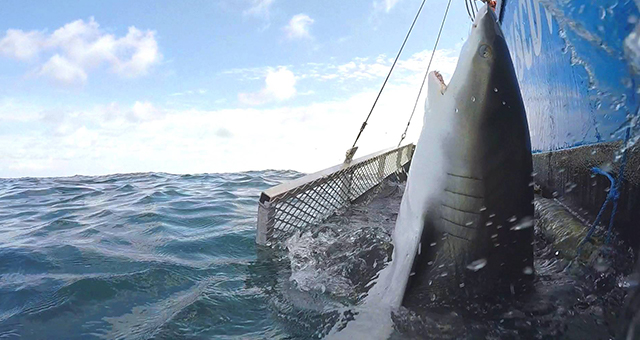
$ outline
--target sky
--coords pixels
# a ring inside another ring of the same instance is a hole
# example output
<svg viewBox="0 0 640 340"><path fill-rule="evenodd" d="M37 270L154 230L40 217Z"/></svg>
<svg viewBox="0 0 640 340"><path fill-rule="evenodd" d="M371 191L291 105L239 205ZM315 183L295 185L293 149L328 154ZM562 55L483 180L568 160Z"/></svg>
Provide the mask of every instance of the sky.
<svg viewBox="0 0 640 340"><path fill-rule="evenodd" d="M152 1L53 2L8 0L0 5L0 177L44 177L141 172L206 173L274 169L290 169L311 173L342 162L374 100L420 4L420 0L358 0L342 1L226 0L158 2ZM427 0L424 10L358 144L357 157L396 145L411 113L446 6L445 0ZM460 49L472 24L461 1L453 1L431 69L441 71L447 82L453 72ZM406 141L416 141L420 132L425 102L421 98Z"/></svg>

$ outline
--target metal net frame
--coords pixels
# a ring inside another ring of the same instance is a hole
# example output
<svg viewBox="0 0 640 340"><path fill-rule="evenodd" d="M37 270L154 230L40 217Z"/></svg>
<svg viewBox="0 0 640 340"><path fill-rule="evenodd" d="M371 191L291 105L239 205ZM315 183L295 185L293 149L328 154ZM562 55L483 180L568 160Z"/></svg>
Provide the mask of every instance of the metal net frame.
<svg viewBox="0 0 640 340"><path fill-rule="evenodd" d="M393 175L402 173L411 160L415 147L412 143L404 146L375 153L300 178L271 188L262 193L259 201L256 243L263 245L271 245L283 240L294 232L319 223L336 212L345 208L357 199Z"/></svg>

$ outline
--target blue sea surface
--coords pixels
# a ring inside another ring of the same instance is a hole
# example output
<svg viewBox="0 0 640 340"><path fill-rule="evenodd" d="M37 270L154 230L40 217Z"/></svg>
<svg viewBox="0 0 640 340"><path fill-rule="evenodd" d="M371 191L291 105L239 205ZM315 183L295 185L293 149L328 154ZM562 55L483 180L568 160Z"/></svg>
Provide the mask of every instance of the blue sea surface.
<svg viewBox="0 0 640 340"><path fill-rule="evenodd" d="M255 234L257 202L260 192L272 186L303 175L292 171L262 171L231 174L176 175L159 173L122 174L94 177L0 179L0 338L53 339L117 338L128 339L164 338L283 338L288 336L270 317L268 298L265 290L250 284L252 275L257 276Z"/></svg>
<svg viewBox="0 0 640 340"><path fill-rule="evenodd" d="M392 256L391 237L403 191L403 183L384 182L372 197L358 202L320 224L292 234L272 248L256 246L255 237L258 196L265 189L303 175L293 171L264 171L229 174L175 175L160 173L122 174L94 177L0 179L0 339L317 339L343 328L358 312L357 307L379 271ZM396 330L390 339L491 339L607 338L615 336L616 324L627 284L628 264L596 269L572 262L573 249L550 239L548 233L536 226L534 291L520 299L485 305L471 301L465 307L442 306L437 298L421 302L428 312L421 313L402 307L392 315ZM623 251L620 255L626 264L634 256ZM557 225L570 225L569 220L555 219ZM364 340L377 334L362 334Z"/></svg>

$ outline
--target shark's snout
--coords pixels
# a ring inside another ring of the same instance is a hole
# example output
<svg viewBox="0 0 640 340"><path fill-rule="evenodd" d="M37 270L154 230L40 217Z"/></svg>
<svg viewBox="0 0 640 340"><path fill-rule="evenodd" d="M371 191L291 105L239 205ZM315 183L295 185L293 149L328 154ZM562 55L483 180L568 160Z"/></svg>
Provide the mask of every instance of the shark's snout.
<svg viewBox="0 0 640 340"><path fill-rule="evenodd" d="M485 5L481 7L474 20L472 31L472 37L474 34L480 36L481 40L485 40L489 38L493 39L496 34L502 36L502 32L498 27L497 21L497 17L492 9Z"/></svg>

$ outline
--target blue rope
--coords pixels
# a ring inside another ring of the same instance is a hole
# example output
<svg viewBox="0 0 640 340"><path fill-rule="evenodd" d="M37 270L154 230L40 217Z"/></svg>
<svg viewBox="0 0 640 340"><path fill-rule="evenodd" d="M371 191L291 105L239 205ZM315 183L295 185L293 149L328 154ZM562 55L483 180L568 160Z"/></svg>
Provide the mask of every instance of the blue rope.
<svg viewBox="0 0 640 340"><path fill-rule="evenodd" d="M605 244L609 244L611 239L613 223L615 215L617 211L618 203L618 198L619 200L621 186L624 178L624 174L627 161L628 150L628 146L627 144L631 136L631 126L629 126L626 132L624 146L625 148L622 157L621 163L620 170L615 188L613 202L613 206ZM613 183L612 186L613 189Z"/></svg>
<svg viewBox="0 0 640 340"><path fill-rule="evenodd" d="M582 241L578 244L578 253L579 255L582 245L589 241L595 231L597 226L600 222L604 211L606 207L610 201L615 200L615 205L617 208L617 201L616 197L620 197L617 191L617 187L615 179L608 173L596 167L594 167L591 169L594 173L606 176L610 182L610 189L608 194L598 213L587 234ZM613 212L610 221L610 226L612 225L613 217Z"/></svg>
<svg viewBox="0 0 640 340"><path fill-rule="evenodd" d="M597 227L602 217L603 213L609 202L612 202L612 209L606 236L605 243L607 246L611 240L613 226L617 210L620 193L621 185L624 179L624 174L627 161L627 153L626 144L630 137L630 127L628 127L626 132L625 141L625 149L622 158L617 180L607 172L594 166L591 170L596 174L606 176L610 183L610 189L605 200L598 213L587 234L581 242L579 243L577 251L578 255L580 255L581 247L583 244L590 240Z"/></svg>

